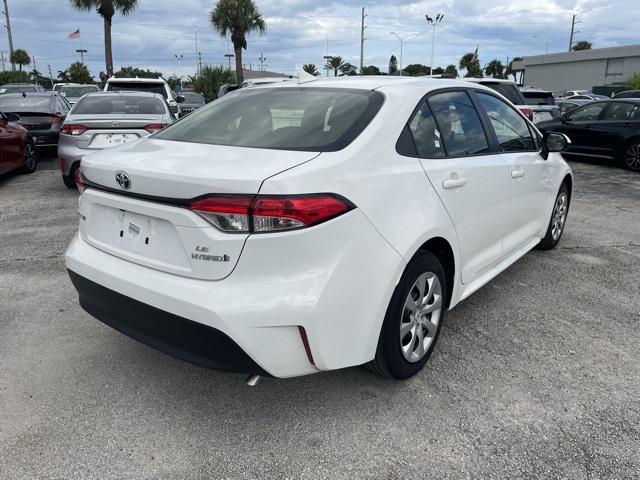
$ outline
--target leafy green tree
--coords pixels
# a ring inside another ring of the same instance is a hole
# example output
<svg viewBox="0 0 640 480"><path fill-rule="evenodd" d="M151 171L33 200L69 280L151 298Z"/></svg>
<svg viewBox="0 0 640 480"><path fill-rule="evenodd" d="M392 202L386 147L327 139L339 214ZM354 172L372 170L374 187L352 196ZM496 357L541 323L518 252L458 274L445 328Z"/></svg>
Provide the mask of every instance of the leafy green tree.
<svg viewBox="0 0 640 480"><path fill-rule="evenodd" d="M398 72L398 66L397 59L395 55L391 55L389 62L388 73L390 75L396 75Z"/></svg>
<svg viewBox="0 0 640 480"><path fill-rule="evenodd" d="M23 71L22 70L23 65L29 65L31 62L31 58L27 51L23 49L16 49L10 57L11 64L19 64L19 71Z"/></svg>
<svg viewBox="0 0 640 480"><path fill-rule="evenodd" d="M302 66L302 70L311 75L317 76L321 74L320 73L317 68L315 64L305 64Z"/></svg>
<svg viewBox="0 0 640 480"><path fill-rule="evenodd" d="M630 89L636 90L640 90L640 72L637 72L630 76L630 77L627 83Z"/></svg>
<svg viewBox="0 0 640 480"><path fill-rule="evenodd" d="M403 75L410 76L416 76L431 75L431 67L421 64L410 64L403 68Z"/></svg>
<svg viewBox="0 0 640 480"><path fill-rule="evenodd" d="M437 67L433 69L432 74L435 75L442 75L444 72L444 68L440 67Z"/></svg>
<svg viewBox="0 0 640 480"><path fill-rule="evenodd" d="M383 74L378 67L373 65L368 65L370 66L363 66L361 73L363 75L381 75Z"/></svg>
<svg viewBox="0 0 640 480"><path fill-rule="evenodd" d="M68 67L68 71L69 81L75 83L87 84L88 83L94 83L94 81L90 74L89 70L83 63L79 62L74 62Z"/></svg>
<svg viewBox="0 0 640 480"><path fill-rule="evenodd" d="M209 101L215 99L219 88L224 84L232 84L237 83L235 75L233 71L225 67L204 65L201 70L201 75L189 77L189 81L195 91L201 93Z"/></svg>
<svg viewBox="0 0 640 480"><path fill-rule="evenodd" d="M115 72L115 77L122 78L136 78L134 77L143 78L162 78L162 72L153 71L146 69L141 69L136 67L128 66L126 67L121 67L119 71Z"/></svg>
<svg viewBox="0 0 640 480"><path fill-rule="evenodd" d="M353 76L357 75L357 68L356 66L348 62L343 64L340 68L341 76Z"/></svg>
<svg viewBox="0 0 640 480"><path fill-rule="evenodd" d="M572 46L572 50L575 51L590 50L592 47L592 43L588 41L578 41Z"/></svg>
<svg viewBox="0 0 640 480"><path fill-rule="evenodd" d="M180 87L183 83L180 77L175 75L173 75L166 79L167 83L172 90L176 90L176 87Z"/></svg>
<svg viewBox="0 0 640 480"><path fill-rule="evenodd" d="M494 59L488 63L485 67L484 72L486 76L499 79L504 78L504 67L500 60Z"/></svg>
<svg viewBox="0 0 640 480"><path fill-rule="evenodd" d="M505 68L504 74L504 78L509 78L509 76L513 76L514 82L518 81L517 80L517 75L518 71L514 71L513 68L513 63L517 61L521 61L523 57L514 57Z"/></svg>
<svg viewBox="0 0 640 480"><path fill-rule="evenodd" d="M138 0L70 0L73 8L79 11L91 12L96 11L103 19L104 38L105 54L106 72L109 77L113 75L113 61L111 31L113 16L118 12L125 16L131 14L138 6Z"/></svg>
<svg viewBox="0 0 640 480"><path fill-rule="evenodd" d="M333 56L328 59L325 65L325 69L334 71L334 76L338 76L338 71L345 65L345 61L339 56Z"/></svg>
<svg viewBox="0 0 640 480"><path fill-rule="evenodd" d="M478 57L475 53L467 53L461 57L459 63L459 67L466 70L465 78L481 76L482 71Z"/></svg>
<svg viewBox="0 0 640 480"><path fill-rule="evenodd" d="M246 36L250 33L256 31L261 34L266 31L266 24L261 14L253 0L219 0L210 13L210 20L215 30L223 37L230 33L234 48L236 67L236 76L238 83L242 83L244 79L242 63L242 50L247 48Z"/></svg>
<svg viewBox="0 0 640 480"><path fill-rule="evenodd" d="M455 77L458 77L458 71L455 65L451 64L447 66L444 71L444 74Z"/></svg>
<svg viewBox="0 0 640 480"><path fill-rule="evenodd" d="M27 72L17 71L7 71L3 72L0 72L0 85L7 83L29 83L29 76Z"/></svg>

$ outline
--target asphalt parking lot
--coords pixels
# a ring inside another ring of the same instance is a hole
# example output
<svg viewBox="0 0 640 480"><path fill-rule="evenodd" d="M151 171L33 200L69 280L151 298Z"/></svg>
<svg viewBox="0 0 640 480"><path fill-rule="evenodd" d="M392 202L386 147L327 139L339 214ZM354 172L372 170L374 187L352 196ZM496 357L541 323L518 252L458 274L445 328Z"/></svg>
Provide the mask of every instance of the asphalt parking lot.
<svg viewBox="0 0 640 480"><path fill-rule="evenodd" d="M346 478L403 479L450 478L639 478L640 470L640 174L596 163L574 162L575 192L564 237L556 251L530 253L450 313L429 367L414 378L401 383L384 380L359 367L288 380L265 379L255 388L244 386L244 376L207 370L171 358L133 341L82 312L65 270L63 252L77 229L77 193L64 187L52 157L34 174L0 176L0 400L0 479L89 479Z"/></svg>

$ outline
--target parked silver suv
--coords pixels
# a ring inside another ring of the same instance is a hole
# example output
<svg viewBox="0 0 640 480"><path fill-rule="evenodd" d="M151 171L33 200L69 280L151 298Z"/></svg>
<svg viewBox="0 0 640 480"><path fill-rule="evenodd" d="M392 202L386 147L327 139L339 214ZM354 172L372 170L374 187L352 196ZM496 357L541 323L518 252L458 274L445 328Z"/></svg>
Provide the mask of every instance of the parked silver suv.
<svg viewBox="0 0 640 480"><path fill-rule="evenodd" d="M172 123L174 119L162 95L154 93L120 91L111 93L103 92L87 94L77 102L67 116L61 128L58 146L58 156L64 184L70 188L75 188L75 173L83 156L91 152L127 143L147 136Z"/></svg>

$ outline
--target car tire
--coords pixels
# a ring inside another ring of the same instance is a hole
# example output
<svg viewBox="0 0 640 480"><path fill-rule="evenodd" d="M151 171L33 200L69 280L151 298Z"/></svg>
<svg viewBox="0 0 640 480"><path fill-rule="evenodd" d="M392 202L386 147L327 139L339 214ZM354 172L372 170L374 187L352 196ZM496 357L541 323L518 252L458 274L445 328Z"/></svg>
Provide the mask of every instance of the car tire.
<svg viewBox="0 0 640 480"><path fill-rule="evenodd" d="M624 166L630 170L638 172L640 169L640 140L636 140L628 144L625 149L623 156L623 162Z"/></svg>
<svg viewBox="0 0 640 480"><path fill-rule="evenodd" d="M539 243L536 248L540 250L549 250L555 248L559 242L563 233L570 204L570 199L568 189L566 183L562 183L555 200L553 209L545 236Z"/></svg>
<svg viewBox="0 0 640 480"><path fill-rule="evenodd" d="M428 251L419 251L407 267L394 291L382 326L374 359L366 365L368 369L384 377L401 380L412 377L422 369L429 359L436 345L444 319L447 302L447 286L443 268L437 257Z"/></svg>
<svg viewBox="0 0 640 480"><path fill-rule="evenodd" d="M76 172L78 168L78 166L76 165L72 165L69 171L69 175L68 176L63 174L62 177L63 181L65 185L66 186L71 189L75 189L77 187L75 179Z"/></svg>
<svg viewBox="0 0 640 480"><path fill-rule="evenodd" d="M23 156L23 160L24 164L21 170L22 173L29 174L33 173L36 171L38 164L38 159L37 150L34 143L31 139L25 141Z"/></svg>

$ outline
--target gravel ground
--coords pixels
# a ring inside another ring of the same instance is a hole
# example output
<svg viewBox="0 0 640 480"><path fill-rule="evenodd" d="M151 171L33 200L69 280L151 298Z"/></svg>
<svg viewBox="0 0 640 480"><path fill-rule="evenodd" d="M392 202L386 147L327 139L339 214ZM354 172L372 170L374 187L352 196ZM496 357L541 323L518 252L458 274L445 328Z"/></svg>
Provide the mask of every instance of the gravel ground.
<svg viewBox="0 0 640 480"><path fill-rule="evenodd" d="M46 159L36 174L0 176L0 367L0 479L116 479L321 478L334 479L501 478L640 478L640 175L601 164L574 162L575 193L565 235L556 251L530 253L450 313L429 367L406 382L385 381L360 367L289 380L265 379L255 388L245 387L243 376L206 370L177 360L139 344L96 321L81 310L64 268L63 253L77 226L76 192L64 188L53 159Z"/></svg>

